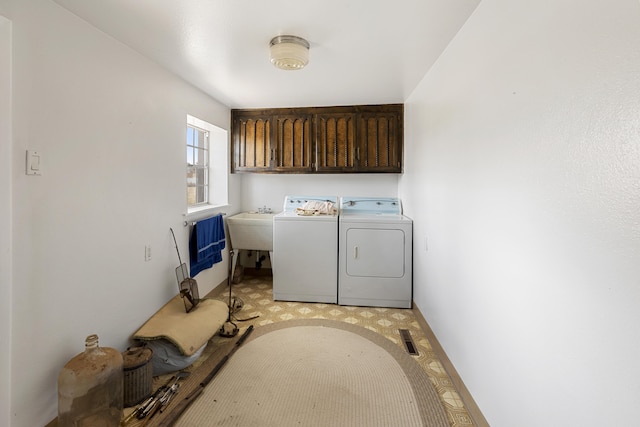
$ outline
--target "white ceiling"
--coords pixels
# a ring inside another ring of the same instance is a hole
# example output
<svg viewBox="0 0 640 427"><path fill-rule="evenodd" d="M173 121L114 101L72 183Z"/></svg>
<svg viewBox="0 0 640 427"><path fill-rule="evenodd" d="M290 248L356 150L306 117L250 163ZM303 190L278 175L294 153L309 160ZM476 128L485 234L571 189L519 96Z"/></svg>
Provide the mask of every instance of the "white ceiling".
<svg viewBox="0 0 640 427"><path fill-rule="evenodd" d="M231 108L287 107L393 103L403 103L476 7L480 0L172 0L53 0L58 4L125 44L166 68ZM272 37L282 34L302 36L310 42L310 63L306 68L296 71L281 71L270 64L268 45Z"/></svg>

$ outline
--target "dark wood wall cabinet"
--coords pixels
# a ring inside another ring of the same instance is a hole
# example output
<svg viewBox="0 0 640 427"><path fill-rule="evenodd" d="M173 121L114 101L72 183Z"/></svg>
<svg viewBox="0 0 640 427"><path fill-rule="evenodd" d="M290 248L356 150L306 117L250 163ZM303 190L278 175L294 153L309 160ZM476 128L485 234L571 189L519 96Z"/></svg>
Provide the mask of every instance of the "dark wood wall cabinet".
<svg viewBox="0 0 640 427"><path fill-rule="evenodd" d="M387 104L383 105L371 105L328 107L255 109L235 109L231 111L232 153L232 173L244 172L257 173L402 173L404 104Z"/></svg>

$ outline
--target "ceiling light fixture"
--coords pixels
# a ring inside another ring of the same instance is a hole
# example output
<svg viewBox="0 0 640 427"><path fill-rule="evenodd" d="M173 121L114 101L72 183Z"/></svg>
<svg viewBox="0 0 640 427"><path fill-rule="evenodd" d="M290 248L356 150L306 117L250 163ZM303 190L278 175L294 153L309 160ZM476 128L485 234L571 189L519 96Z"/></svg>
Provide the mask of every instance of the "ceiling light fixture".
<svg viewBox="0 0 640 427"><path fill-rule="evenodd" d="M303 38L291 35L280 35L273 38L270 42L270 58L272 63L277 67L284 70L297 70L301 69L308 64L309 58L309 42Z"/></svg>

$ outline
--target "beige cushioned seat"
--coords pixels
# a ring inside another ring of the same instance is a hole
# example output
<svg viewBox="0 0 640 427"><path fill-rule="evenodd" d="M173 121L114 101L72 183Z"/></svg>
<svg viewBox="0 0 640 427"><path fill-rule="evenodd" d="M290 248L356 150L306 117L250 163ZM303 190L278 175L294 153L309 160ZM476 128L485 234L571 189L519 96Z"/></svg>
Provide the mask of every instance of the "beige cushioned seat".
<svg viewBox="0 0 640 427"><path fill-rule="evenodd" d="M139 330L135 332L132 338L143 341L148 340L165 339L173 343L185 356L191 356L206 343L212 336L216 334L228 317L228 307L224 302L212 299L201 299L197 307L187 314L182 299L178 294L155 313Z"/></svg>

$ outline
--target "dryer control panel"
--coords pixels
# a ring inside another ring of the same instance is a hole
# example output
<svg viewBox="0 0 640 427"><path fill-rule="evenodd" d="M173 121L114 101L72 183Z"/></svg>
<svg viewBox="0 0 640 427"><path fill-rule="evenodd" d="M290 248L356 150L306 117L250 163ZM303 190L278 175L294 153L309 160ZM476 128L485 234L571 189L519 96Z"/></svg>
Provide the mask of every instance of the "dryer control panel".
<svg viewBox="0 0 640 427"><path fill-rule="evenodd" d="M335 207L337 204L338 198L334 196L285 196L284 202L283 211L288 212L292 212L299 208L303 208L308 202L331 202Z"/></svg>
<svg viewBox="0 0 640 427"><path fill-rule="evenodd" d="M400 200L396 198L356 197L341 197L340 202L340 212L342 215L346 214L369 215L381 215L385 214L392 215L402 215L402 206Z"/></svg>

